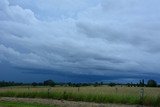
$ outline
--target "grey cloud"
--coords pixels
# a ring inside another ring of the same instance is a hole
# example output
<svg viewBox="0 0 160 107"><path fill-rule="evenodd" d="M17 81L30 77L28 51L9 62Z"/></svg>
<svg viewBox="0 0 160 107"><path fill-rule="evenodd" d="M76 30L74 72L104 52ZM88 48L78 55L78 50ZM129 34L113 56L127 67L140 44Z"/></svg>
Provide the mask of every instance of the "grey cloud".
<svg viewBox="0 0 160 107"><path fill-rule="evenodd" d="M14 5L18 5L17 4L24 8L29 8L34 12L36 17L41 20L46 21L46 20L49 21L65 19L66 18L71 17L71 18L76 16L78 12L85 10L89 7L93 7L98 3L102 0L96 1L98 0L92 0L90 3L90 0L59 0L60 1L54 0L47 0L47 2L42 0L39 0L37 4L37 1L29 0L25 1L27 0L20 0L22 1L16 0L9 0L10 4Z"/></svg>
<svg viewBox="0 0 160 107"><path fill-rule="evenodd" d="M69 73L103 75L111 75L112 73L123 74L130 71L130 75L134 74L134 70L138 73L156 72L160 69L159 64L160 55L157 53L159 50L159 42L160 38L158 36L160 33L158 28L160 21L158 17L160 16L155 10L160 8L155 4L159 1L155 0L154 2L141 0L143 1L134 0L124 2L124 0L114 1L109 0L96 2L90 5L91 0L83 1L78 1L86 8L82 9L81 7L68 7L65 0L57 16L51 15L47 8L47 4L43 4L33 1L33 4L40 5L45 8L50 18L53 18L52 21L44 20L47 16L41 16L42 14L36 5L34 9L31 3L24 1L24 4L12 1L2 0L0 3L0 61L4 60L11 63L12 65L16 67L53 70ZM59 2L53 1L51 4L55 5L55 3L61 4ZM54 7L52 11L56 11L58 7ZM38 13L43 20L37 17ZM69 8L69 12L65 11L64 10ZM151 5L151 9L147 8ZM73 13L75 15L68 15ZM66 17L61 18L62 15ZM70 1L66 1L71 3Z"/></svg>
<svg viewBox="0 0 160 107"><path fill-rule="evenodd" d="M124 34L123 33L113 29L108 26L104 24L99 25L97 24L96 24L92 23L94 24L86 23L77 23L77 27L79 32L84 34L88 37L93 38L97 38L104 39L108 41L114 41L118 42L126 40L127 39L123 37L122 39L122 36L126 35Z"/></svg>
<svg viewBox="0 0 160 107"><path fill-rule="evenodd" d="M36 21L37 21L35 17L34 18L34 14L31 10L27 9L24 9L17 5L15 6L9 6L9 4L7 0L2 0L0 5L2 5L0 13L1 15L0 19L5 21L11 21L24 23L28 23L28 22L32 23Z"/></svg>

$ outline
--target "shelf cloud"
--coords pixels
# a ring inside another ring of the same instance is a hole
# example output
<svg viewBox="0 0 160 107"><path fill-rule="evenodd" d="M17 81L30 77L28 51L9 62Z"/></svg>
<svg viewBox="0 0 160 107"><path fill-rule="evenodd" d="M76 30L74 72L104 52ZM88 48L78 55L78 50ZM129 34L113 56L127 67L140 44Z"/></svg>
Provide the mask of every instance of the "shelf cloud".
<svg viewBox="0 0 160 107"><path fill-rule="evenodd" d="M54 72L69 73L84 75L101 75L105 76L114 75L125 75L125 77L140 74L140 75L153 73L160 75L160 37L160 13L159 0L119 0L53 0L40 0L36 1L30 0L1 0L0 3L0 64L8 62L13 68L34 69L44 69L44 71L49 70ZM0 71L0 73L5 71Z"/></svg>

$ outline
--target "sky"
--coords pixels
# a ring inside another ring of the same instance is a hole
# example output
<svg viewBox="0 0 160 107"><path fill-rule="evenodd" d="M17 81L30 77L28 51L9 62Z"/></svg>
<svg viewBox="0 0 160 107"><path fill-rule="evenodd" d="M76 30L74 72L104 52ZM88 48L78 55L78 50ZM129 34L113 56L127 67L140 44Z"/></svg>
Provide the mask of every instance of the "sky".
<svg viewBox="0 0 160 107"><path fill-rule="evenodd" d="M159 78L160 74L160 9L160 0L0 0L0 80L29 82L36 81L41 81L47 79L52 79L56 81L67 82L69 81L76 82L112 81L124 82L127 81L139 81L139 79L155 79L160 82Z"/></svg>

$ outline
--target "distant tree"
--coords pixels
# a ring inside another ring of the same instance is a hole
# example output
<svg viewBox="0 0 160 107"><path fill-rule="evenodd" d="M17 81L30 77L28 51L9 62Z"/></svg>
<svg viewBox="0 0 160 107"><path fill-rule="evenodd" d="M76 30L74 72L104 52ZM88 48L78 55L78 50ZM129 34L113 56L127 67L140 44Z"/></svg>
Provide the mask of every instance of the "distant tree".
<svg viewBox="0 0 160 107"><path fill-rule="evenodd" d="M103 85L105 83L101 82L100 85Z"/></svg>
<svg viewBox="0 0 160 107"><path fill-rule="evenodd" d="M98 82L95 82L94 85L94 87L97 87L99 85Z"/></svg>
<svg viewBox="0 0 160 107"><path fill-rule="evenodd" d="M132 81L130 84L131 88L133 85Z"/></svg>
<svg viewBox="0 0 160 107"><path fill-rule="evenodd" d="M112 87L117 85L115 84L117 83L109 83L108 85Z"/></svg>
<svg viewBox="0 0 160 107"><path fill-rule="evenodd" d="M148 80L147 85L149 87L157 87L157 82L156 81L151 79L152 80Z"/></svg>
<svg viewBox="0 0 160 107"><path fill-rule="evenodd" d="M36 85L40 86L43 86L44 84L41 82Z"/></svg>
<svg viewBox="0 0 160 107"><path fill-rule="evenodd" d="M142 87L142 83L140 79L139 86Z"/></svg>
<svg viewBox="0 0 160 107"><path fill-rule="evenodd" d="M39 84L35 82L34 83L33 81L32 86L37 86Z"/></svg>
<svg viewBox="0 0 160 107"><path fill-rule="evenodd" d="M74 87L78 87L82 86L80 83L79 84L75 84Z"/></svg>
<svg viewBox="0 0 160 107"><path fill-rule="evenodd" d="M127 85L126 83L127 87L131 87L131 83L127 83Z"/></svg>
<svg viewBox="0 0 160 107"><path fill-rule="evenodd" d="M72 83L70 82L66 84L68 84L68 86L72 86Z"/></svg>
<svg viewBox="0 0 160 107"><path fill-rule="evenodd" d="M141 81L140 79L139 85L140 87L144 87L145 86L144 79L142 79Z"/></svg>
<svg viewBox="0 0 160 107"><path fill-rule="evenodd" d="M144 80L143 78L142 82L143 88L145 85Z"/></svg>
<svg viewBox="0 0 160 107"><path fill-rule="evenodd" d="M45 82L44 80L44 85L47 86L55 86L55 82L51 80L46 80Z"/></svg>

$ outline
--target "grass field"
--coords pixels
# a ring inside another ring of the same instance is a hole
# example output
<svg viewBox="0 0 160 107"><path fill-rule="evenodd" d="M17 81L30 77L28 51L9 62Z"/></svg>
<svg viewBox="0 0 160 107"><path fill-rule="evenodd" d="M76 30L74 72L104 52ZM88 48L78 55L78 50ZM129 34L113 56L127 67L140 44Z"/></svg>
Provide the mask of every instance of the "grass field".
<svg viewBox="0 0 160 107"><path fill-rule="evenodd" d="M152 88L144 87L144 95L142 95L141 89L143 88L139 87L110 87L106 86L94 87L90 86L88 87L45 87L14 87L0 88L0 96L3 97L13 97L32 98L43 98L60 99L76 101L96 102L99 103L112 103L131 104L139 104L156 106L160 106L160 88Z"/></svg>
<svg viewBox="0 0 160 107"><path fill-rule="evenodd" d="M5 101L1 101L0 104L0 106L5 107L57 107L57 106L43 105L45 104L32 103L18 102L11 102Z"/></svg>

